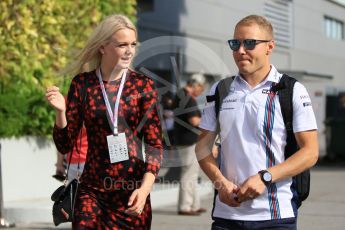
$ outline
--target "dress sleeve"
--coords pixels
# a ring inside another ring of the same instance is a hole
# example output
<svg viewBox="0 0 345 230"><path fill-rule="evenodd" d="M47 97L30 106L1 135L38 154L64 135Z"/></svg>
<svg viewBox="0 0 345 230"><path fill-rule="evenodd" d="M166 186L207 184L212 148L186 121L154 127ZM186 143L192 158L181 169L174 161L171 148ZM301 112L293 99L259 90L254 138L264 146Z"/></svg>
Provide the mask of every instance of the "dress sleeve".
<svg viewBox="0 0 345 230"><path fill-rule="evenodd" d="M69 90L67 98L66 107L66 112L67 126L61 129L55 125L53 131L53 137L56 147L60 153L65 154L69 153L71 151L80 129L82 125L81 113L82 109L82 101L80 93L83 86L80 82L80 77L76 76L72 81Z"/></svg>
<svg viewBox="0 0 345 230"><path fill-rule="evenodd" d="M158 113L159 104L157 99L158 93L154 86L154 82L149 78L145 86L143 91L142 102L142 113L145 120L143 127L143 132L145 148L145 166L146 172L150 172L157 176L159 171L162 159L163 152L162 141L162 134L161 125Z"/></svg>

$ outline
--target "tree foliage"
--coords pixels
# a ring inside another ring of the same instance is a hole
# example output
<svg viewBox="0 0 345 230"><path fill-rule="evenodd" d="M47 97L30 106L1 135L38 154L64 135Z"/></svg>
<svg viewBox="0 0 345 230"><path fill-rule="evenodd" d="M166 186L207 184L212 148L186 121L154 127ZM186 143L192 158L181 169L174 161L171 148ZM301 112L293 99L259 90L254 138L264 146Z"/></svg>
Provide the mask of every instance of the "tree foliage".
<svg viewBox="0 0 345 230"><path fill-rule="evenodd" d="M0 2L0 112L0 137L4 137L28 135L36 135L43 136L50 135L54 117L54 111L49 107L44 98L44 93L46 86L56 84L65 88L69 83L70 78L66 79L58 74L71 60L76 50L81 48L94 28L105 16L116 13L126 14L135 22L136 8L136 0L130 0L54 0L49 1L43 0L5 0Z"/></svg>

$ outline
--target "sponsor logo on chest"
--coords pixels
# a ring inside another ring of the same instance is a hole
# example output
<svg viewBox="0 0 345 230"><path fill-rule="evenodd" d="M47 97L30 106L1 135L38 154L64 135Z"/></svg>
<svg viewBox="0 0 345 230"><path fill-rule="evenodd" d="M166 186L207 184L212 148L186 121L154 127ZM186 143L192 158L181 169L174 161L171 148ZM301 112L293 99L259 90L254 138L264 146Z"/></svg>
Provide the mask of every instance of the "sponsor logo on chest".
<svg viewBox="0 0 345 230"><path fill-rule="evenodd" d="M263 89L262 92L262 94L268 94L266 95L271 94L277 94L279 93L269 89Z"/></svg>

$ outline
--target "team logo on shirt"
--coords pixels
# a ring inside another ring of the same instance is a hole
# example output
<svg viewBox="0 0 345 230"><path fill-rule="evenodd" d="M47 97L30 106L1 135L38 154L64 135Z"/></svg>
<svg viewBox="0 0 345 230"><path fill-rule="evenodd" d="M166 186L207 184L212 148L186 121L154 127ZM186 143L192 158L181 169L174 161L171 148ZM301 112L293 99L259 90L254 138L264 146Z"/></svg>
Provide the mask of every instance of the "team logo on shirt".
<svg viewBox="0 0 345 230"><path fill-rule="evenodd" d="M236 108L231 107L227 108L223 108L223 106L220 110L220 111L227 110L232 110Z"/></svg>
<svg viewBox="0 0 345 230"><path fill-rule="evenodd" d="M301 94L300 99L309 99L309 95L302 95Z"/></svg>
<svg viewBox="0 0 345 230"><path fill-rule="evenodd" d="M263 89L262 92L262 94L276 94L278 93L274 91L269 89Z"/></svg>
<svg viewBox="0 0 345 230"><path fill-rule="evenodd" d="M223 100L223 103L233 103L237 102L237 99L226 99L228 100Z"/></svg>
<svg viewBox="0 0 345 230"><path fill-rule="evenodd" d="M235 109L234 104L235 103L239 102L238 101L238 98L231 98L227 99L224 99L222 104L221 111L224 110L231 110Z"/></svg>
<svg viewBox="0 0 345 230"><path fill-rule="evenodd" d="M312 106L312 103L310 102L304 102L303 105L304 107L311 106Z"/></svg>

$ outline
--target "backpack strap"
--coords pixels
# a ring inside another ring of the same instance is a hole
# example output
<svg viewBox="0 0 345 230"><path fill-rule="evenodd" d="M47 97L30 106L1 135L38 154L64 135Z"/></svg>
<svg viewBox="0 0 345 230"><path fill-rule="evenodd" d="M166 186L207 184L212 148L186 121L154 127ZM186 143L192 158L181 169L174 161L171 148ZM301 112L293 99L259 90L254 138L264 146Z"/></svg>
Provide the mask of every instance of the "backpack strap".
<svg viewBox="0 0 345 230"><path fill-rule="evenodd" d="M234 79L234 76L230 77L228 77L221 80L217 86L216 88L215 95L219 95L216 97L215 104L215 109L217 119L219 118L219 114L224 98L228 95L230 91L230 87Z"/></svg>
<svg viewBox="0 0 345 230"><path fill-rule="evenodd" d="M298 150L298 146L293 131L293 90L294 86L297 81L296 79L289 76L285 74L283 74L283 75L279 82L275 87L273 90L278 92L279 100L281 108L281 110L284 122L287 133L287 144L285 148L285 158L288 158Z"/></svg>
<svg viewBox="0 0 345 230"><path fill-rule="evenodd" d="M230 91L230 87L235 77L236 76L232 76L223 79L219 81L218 85L216 86L215 93L214 95L207 96L206 98L207 102L211 102L214 101L215 103L215 107L214 105L215 111L217 122L217 132L221 131L220 130L219 118L219 114L224 98L228 95Z"/></svg>
<svg viewBox="0 0 345 230"><path fill-rule="evenodd" d="M217 121L217 130L219 133L219 115L220 109L222 106L223 101L226 96L228 96L228 95L230 91L230 87L235 78L235 76L231 76L233 77L228 77L223 79L219 81L214 94L215 95L207 96L206 97L207 102L211 102L214 101L214 110L216 115Z"/></svg>
<svg viewBox="0 0 345 230"><path fill-rule="evenodd" d="M293 89L295 84L297 80L284 74L281 79L279 83L277 88L281 110L283 118L287 133L286 145L284 154L286 159L294 154L299 148L293 130ZM308 169L303 172L293 177L293 182L292 186L296 191L298 196L296 200L295 199L298 209L304 200L309 196L310 188L310 170Z"/></svg>

